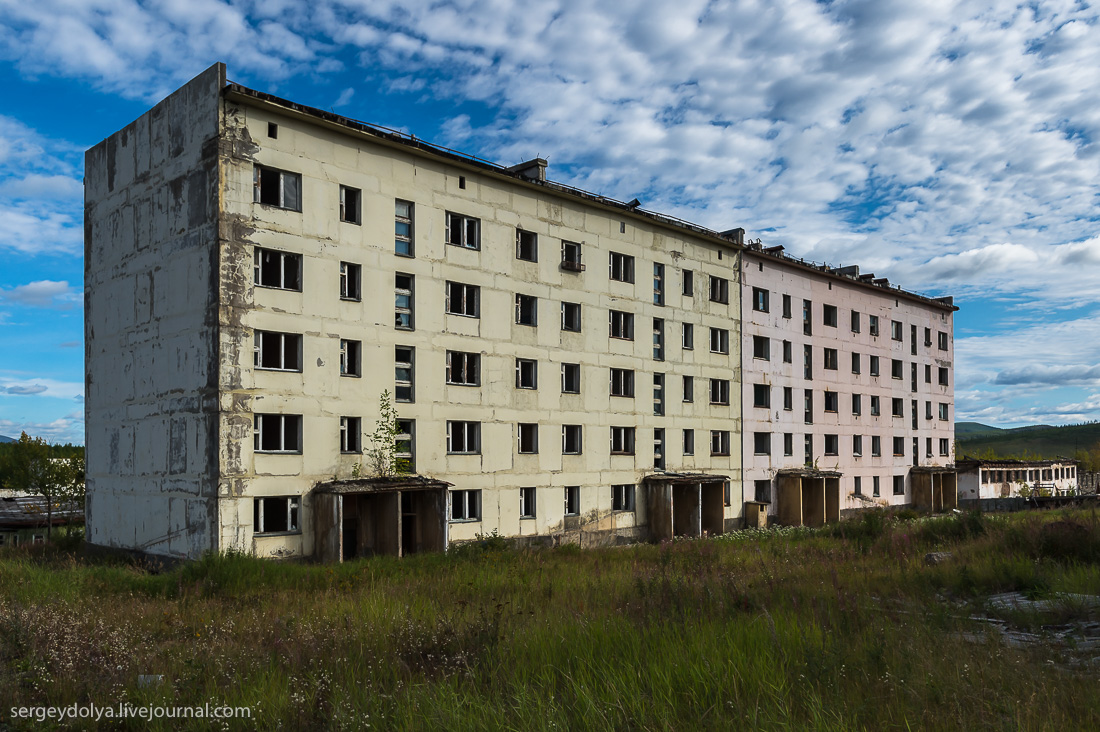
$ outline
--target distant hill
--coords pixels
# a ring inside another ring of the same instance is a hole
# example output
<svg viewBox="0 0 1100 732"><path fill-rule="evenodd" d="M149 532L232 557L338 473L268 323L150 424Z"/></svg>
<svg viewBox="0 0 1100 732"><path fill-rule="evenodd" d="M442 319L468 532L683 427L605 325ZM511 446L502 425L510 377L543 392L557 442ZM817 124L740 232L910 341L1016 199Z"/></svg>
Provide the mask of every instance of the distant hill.
<svg viewBox="0 0 1100 732"><path fill-rule="evenodd" d="M1073 457L1077 451L1092 451L1100 445L1100 423L1059 426L1040 425L1010 429L1001 429L971 422L956 424L957 457L972 456L1007 457L1033 457L1037 459L1050 459L1058 457Z"/></svg>
<svg viewBox="0 0 1100 732"><path fill-rule="evenodd" d="M0 435L0 443L10 443L18 441L16 438L7 437L7 436Z"/></svg>

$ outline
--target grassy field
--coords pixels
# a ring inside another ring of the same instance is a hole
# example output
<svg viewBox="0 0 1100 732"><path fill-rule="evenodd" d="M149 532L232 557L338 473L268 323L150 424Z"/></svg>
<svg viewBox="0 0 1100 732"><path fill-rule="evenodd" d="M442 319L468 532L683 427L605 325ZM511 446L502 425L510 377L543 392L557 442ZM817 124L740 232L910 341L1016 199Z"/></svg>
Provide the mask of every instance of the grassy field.
<svg viewBox="0 0 1100 732"><path fill-rule="evenodd" d="M92 562L56 546L0 552L0 728L49 728L11 717L11 707L78 704L227 705L251 707L253 719L212 726L229 729L655 729L898 729L1099 729L1100 718L1100 649L1087 624L1099 619L1087 596L1100 595L1100 516L1081 512L928 518L876 513L826 529L743 532L712 539L599 550L514 551L492 542L443 555L357 561L339 566L281 564L239 556L213 557L157 575L125 563ZM990 596L1011 591L1050 601L1044 609L996 608ZM115 729L211 729L208 722L128 721ZM952 553L936 566L923 561L931 550ZM139 675L163 675L163 683L142 684Z"/></svg>

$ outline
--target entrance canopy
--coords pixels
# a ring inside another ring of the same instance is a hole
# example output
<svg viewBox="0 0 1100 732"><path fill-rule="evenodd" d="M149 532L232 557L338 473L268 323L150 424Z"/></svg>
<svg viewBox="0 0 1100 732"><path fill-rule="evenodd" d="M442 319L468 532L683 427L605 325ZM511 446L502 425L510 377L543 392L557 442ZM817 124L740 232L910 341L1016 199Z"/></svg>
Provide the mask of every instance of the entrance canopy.
<svg viewBox="0 0 1100 732"><path fill-rule="evenodd" d="M679 536L699 537L704 534L719 535L724 532L726 497L726 486L730 476L699 473L678 473L664 472L645 476L642 481L647 488L647 503L650 533L653 539L660 541Z"/></svg>

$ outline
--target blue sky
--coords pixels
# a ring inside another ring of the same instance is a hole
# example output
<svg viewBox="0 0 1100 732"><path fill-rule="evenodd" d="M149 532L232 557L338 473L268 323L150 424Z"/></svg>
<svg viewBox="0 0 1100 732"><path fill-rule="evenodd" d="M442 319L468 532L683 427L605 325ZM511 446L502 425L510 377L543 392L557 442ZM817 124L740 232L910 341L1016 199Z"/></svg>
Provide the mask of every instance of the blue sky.
<svg viewBox="0 0 1100 732"><path fill-rule="evenodd" d="M0 0L0 432L83 442L82 151L130 122L163 96L214 62L225 61L232 81L361 120L385 125L507 165L542 155L557 180L722 230L736 226L807 259L860 266L916 292L956 296L956 418L1004 426L1100 420L1100 11L1080 2L735 0L730 2L587 0L501 1L221 0Z"/></svg>

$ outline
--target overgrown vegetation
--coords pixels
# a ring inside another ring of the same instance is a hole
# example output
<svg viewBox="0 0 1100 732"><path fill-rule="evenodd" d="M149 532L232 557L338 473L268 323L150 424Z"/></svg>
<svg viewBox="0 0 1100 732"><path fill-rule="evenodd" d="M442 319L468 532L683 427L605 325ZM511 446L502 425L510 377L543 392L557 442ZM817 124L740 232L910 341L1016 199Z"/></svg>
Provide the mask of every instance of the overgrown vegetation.
<svg viewBox="0 0 1100 732"><path fill-rule="evenodd" d="M54 513L59 509L76 507L83 508L85 493L85 463L82 448L74 449L70 445L62 446L51 445L41 437L32 438L24 431L16 442L4 444L0 454L0 478L4 487L42 498L47 516L47 536L52 534Z"/></svg>
<svg viewBox="0 0 1100 732"><path fill-rule="evenodd" d="M1026 460L1055 459L1059 457L1072 457L1080 462L1082 471L1100 471L1100 422L1088 423L1055 427L1043 426L1005 430L996 430L992 428L978 429L983 426L972 423L968 431L957 431L956 455L960 458L964 456L985 459L1021 459Z"/></svg>
<svg viewBox="0 0 1100 732"><path fill-rule="evenodd" d="M256 716L229 728L352 729L703 729L1094 729L1100 726L1100 689L1086 644L1061 643L1042 617L1005 616L997 626L977 619L995 593L1019 592L1033 598L1100 596L1100 521L1094 513L1079 511L1006 516L970 514L937 517L871 512L829 528L744 531L714 539L598 550L514 550L492 536L450 554L362 560L337 566L278 563L239 555L213 556L160 574L122 561L90 561L53 546L0 551L0 727L11 706L87 703L250 705ZM1059 624L1098 619L1089 601L1059 604ZM1024 622L1036 641L1010 644L998 627ZM950 560L928 566L923 557L930 551L950 553ZM164 675L164 683L141 686L142 674ZM166 720L154 729L186 727Z"/></svg>

